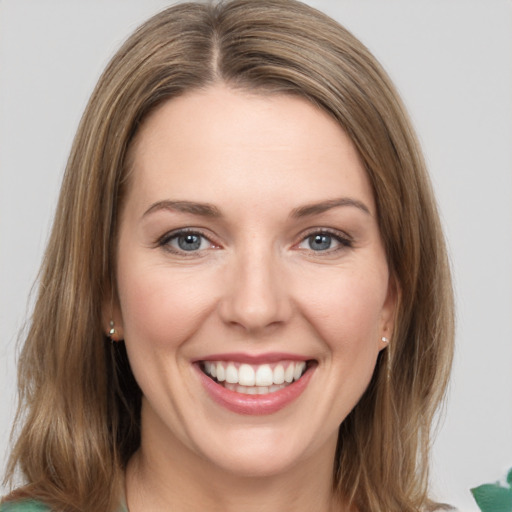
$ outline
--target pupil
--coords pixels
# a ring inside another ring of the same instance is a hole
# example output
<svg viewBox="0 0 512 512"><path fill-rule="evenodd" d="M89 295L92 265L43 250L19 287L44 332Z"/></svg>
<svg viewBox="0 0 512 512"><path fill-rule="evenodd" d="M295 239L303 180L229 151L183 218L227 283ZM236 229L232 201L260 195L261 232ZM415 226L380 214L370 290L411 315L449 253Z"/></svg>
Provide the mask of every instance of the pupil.
<svg viewBox="0 0 512 512"><path fill-rule="evenodd" d="M193 234L189 234L178 237L178 244L181 249L187 251L191 251L199 249L201 244L201 240L200 236Z"/></svg>
<svg viewBox="0 0 512 512"><path fill-rule="evenodd" d="M317 250L315 251L329 249L331 245L331 236L324 234L316 234L318 235L311 236L309 240L311 250Z"/></svg>

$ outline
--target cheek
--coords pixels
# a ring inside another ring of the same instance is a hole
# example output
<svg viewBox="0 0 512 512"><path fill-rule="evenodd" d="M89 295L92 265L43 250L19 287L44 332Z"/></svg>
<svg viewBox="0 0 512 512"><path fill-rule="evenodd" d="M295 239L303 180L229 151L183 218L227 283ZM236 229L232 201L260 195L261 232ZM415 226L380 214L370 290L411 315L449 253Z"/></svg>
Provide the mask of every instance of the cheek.
<svg viewBox="0 0 512 512"><path fill-rule="evenodd" d="M323 348L320 358L327 375L324 385L325 396L319 399L319 403L324 400L323 406L330 411L331 425L337 427L357 404L370 383L378 356L380 343L381 317L387 294L387 274L349 273L341 272L324 281L324 287L308 287L311 300L302 302L303 315L307 318ZM316 279L317 285L322 284L322 280Z"/></svg>
<svg viewBox="0 0 512 512"><path fill-rule="evenodd" d="M185 272L174 272L161 266L145 266L126 263L120 258L118 276L119 295L125 338L128 345L133 340L140 344L149 344L152 349L179 344L191 335L211 308L214 297L208 279L203 279L199 287L195 276Z"/></svg>
<svg viewBox="0 0 512 512"><path fill-rule="evenodd" d="M324 277L316 276L315 286L305 286L301 295L309 300L301 300L303 313L332 350L355 351L364 351L364 347L372 350L377 349L379 342L382 316L387 294L387 273L378 269L374 272L350 272L338 271Z"/></svg>

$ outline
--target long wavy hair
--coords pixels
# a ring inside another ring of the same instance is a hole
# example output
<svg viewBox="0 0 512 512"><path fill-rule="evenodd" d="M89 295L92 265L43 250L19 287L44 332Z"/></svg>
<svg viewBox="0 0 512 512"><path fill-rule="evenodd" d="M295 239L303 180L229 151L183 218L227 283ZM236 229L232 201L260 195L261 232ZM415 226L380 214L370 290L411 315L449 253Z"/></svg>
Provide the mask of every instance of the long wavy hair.
<svg viewBox="0 0 512 512"><path fill-rule="evenodd" d="M388 349L381 351L372 380L364 396L341 425L333 474L333 489L361 511L386 512L410 512L433 508L428 493L428 472L432 422L444 396L452 361L453 343L453 298L445 245L436 206L421 151L404 108L391 81L365 46L335 21L316 10L294 0L235 0L216 3L184 3L167 9L145 22L121 47L100 78L81 120L67 165L53 227L41 270L37 301L19 361L19 394L18 427L5 481L10 484L19 471L26 484L9 498L25 496L41 500L57 511L111 512L118 506L124 468L140 443L141 392L133 377L123 344L110 344L103 330L102 306L115 290L116 239L118 212L127 186L127 153L134 137L147 115L163 103L186 92L221 82L235 89L301 96L331 115L347 133L360 154L373 187L381 233L390 269L400 294L393 336Z"/></svg>

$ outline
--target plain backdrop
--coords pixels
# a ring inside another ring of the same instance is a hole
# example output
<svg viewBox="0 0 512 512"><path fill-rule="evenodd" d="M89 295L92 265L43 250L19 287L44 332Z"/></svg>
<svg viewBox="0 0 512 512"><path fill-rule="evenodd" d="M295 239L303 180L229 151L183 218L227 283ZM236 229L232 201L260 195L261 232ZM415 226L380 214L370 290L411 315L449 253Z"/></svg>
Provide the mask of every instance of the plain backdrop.
<svg viewBox="0 0 512 512"><path fill-rule="evenodd" d="M387 69L404 98L422 142L437 195L449 245L457 297L457 352L452 382L444 422L434 446L433 485L437 496L467 511L477 511L468 488L501 478L512 464L512 2L502 0L310 0L311 4L336 18L364 42ZM0 0L0 464L5 465L10 426L15 412L15 383L16 335L30 309L29 296L48 236L61 178L76 127L88 97L103 67L128 34L148 16L165 7L169 2L151 0Z"/></svg>

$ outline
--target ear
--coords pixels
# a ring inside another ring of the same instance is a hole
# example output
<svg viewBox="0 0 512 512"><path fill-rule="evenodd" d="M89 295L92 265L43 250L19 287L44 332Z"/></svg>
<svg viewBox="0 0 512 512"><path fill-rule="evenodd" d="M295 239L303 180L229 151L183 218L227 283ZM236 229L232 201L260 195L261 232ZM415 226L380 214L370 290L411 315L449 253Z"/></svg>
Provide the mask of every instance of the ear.
<svg viewBox="0 0 512 512"><path fill-rule="evenodd" d="M112 290L104 299L102 305L102 327L106 336L114 342L120 341L124 338L123 321L119 301L116 294Z"/></svg>
<svg viewBox="0 0 512 512"><path fill-rule="evenodd" d="M392 338L395 326L397 313L398 313L401 294L400 287L396 278L393 274L389 276L387 294L381 313L379 344L379 351L386 347L387 347Z"/></svg>

